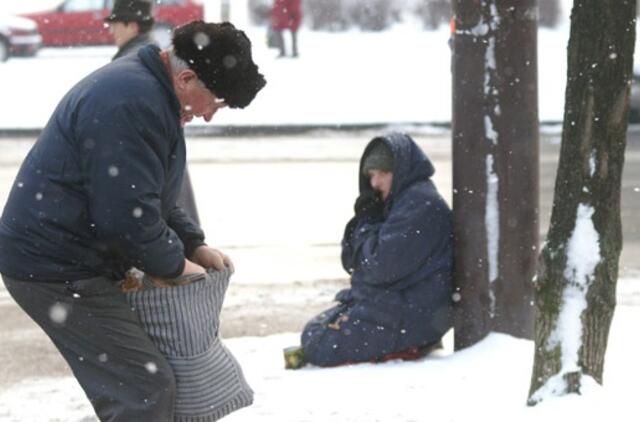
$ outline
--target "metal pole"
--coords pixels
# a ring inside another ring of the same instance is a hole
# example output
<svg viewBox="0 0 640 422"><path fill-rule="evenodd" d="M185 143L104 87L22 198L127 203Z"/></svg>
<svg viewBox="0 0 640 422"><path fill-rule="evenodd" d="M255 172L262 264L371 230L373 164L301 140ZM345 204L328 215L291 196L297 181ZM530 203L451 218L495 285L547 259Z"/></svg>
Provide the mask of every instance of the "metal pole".
<svg viewBox="0 0 640 422"><path fill-rule="evenodd" d="M455 328L455 348L460 349L474 344L493 330L528 338L532 337L531 279L535 271L538 241L538 137L536 53L536 0L454 0L453 71L453 110L452 114L455 263L454 276L458 299Z"/></svg>
<svg viewBox="0 0 640 422"><path fill-rule="evenodd" d="M497 152L497 172L500 182L499 200L500 228L499 275L495 282L496 308L493 330L524 338L533 339L533 278L536 272L539 242L539 134L537 75L537 0L499 0L501 22L497 41L496 58L499 71L498 100L502 110L496 125L500 145Z"/></svg>

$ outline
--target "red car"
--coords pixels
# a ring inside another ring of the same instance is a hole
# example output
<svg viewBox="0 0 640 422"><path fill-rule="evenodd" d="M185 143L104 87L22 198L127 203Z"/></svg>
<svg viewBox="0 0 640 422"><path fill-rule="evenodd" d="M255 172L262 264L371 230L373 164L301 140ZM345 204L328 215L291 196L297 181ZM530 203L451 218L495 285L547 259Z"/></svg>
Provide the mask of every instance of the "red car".
<svg viewBox="0 0 640 422"><path fill-rule="evenodd" d="M26 14L24 16L36 21L41 35L43 46L64 46L113 44L113 39L103 19L110 13L114 0L65 0L62 4L52 11L41 12ZM154 0L153 13L156 23L152 31L155 39L162 46L167 46L170 40L168 30L195 19L204 19L204 9L203 5L192 0Z"/></svg>

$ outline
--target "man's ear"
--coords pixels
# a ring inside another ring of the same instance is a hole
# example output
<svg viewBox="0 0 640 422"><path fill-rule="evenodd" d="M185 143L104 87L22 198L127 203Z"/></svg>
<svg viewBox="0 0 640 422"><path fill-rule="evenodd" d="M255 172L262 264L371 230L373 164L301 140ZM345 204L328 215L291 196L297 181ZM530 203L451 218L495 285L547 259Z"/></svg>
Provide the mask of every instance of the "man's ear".
<svg viewBox="0 0 640 422"><path fill-rule="evenodd" d="M176 80L180 87L180 88L184 89L188 88L186 87L195 80L197 80L197 76L193 70L189 69L185 69L178 73L177 77L176 75Z"/></svg>

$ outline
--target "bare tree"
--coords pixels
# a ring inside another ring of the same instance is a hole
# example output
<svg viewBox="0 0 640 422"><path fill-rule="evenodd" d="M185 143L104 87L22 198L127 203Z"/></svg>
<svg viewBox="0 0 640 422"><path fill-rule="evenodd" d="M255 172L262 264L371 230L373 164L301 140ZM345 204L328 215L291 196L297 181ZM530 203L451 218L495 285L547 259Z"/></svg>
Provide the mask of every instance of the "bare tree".
<svg viewBox="0 0 640 422"><path fill-rule="evenodd" d="M552 395L558 396L580 392L582 385L590 378L601 384L609 331L615 307L615 293L622 240L620 210L621 175L623 169L628 112L629 91L634 53L636 0L575 0L571 17L565 110L561 149L550 228L540 259L536 284L535 358L528 403L533 405Z"/></svg>

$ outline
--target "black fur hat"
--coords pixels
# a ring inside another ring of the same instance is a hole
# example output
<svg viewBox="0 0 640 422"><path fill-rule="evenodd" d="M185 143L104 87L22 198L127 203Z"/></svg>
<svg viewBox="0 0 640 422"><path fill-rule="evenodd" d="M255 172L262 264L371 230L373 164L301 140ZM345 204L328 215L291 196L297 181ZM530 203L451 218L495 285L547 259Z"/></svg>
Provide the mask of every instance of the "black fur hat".
<svg viewBox="0 0 640 422"><path fill-rule="evenodd" d="M263 75L258 72L258 67L253 61L251 51L251 42L244 32L235 28L233 24L227 22L221 23L206 23L202 21L194 21L175 29L172 44L176 56L184 60L206 86L210 90L218 97L224 99L228 106L232 108L243 108L250 104L258 92L265 86L266 82Z"/></svg>
<svg viewBox="0 0 640 422"><path fill-rule="evenodd" d="M150 0L115 0L112 11L108 16L104 18L104 22L151 22L152 25L154 20L151 13L152 5Z"/></svg>

